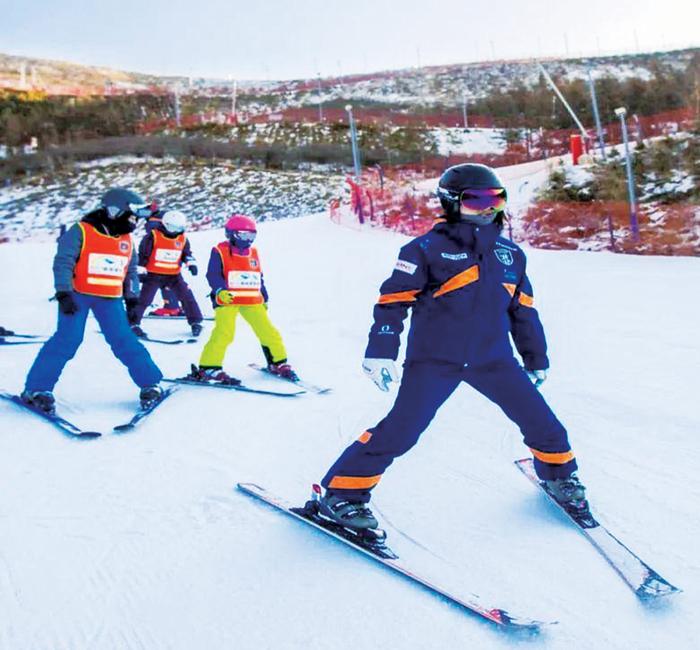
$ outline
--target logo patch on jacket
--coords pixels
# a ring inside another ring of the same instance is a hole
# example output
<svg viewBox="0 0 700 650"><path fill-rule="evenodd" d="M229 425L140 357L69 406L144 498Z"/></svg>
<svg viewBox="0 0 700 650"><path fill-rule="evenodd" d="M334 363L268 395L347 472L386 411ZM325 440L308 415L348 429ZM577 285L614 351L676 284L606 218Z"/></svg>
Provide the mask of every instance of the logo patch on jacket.
<svg viewBox="0 0 700 650"><path fill-rule="evenodd" d="M404 260L398 259L395 268L395 270L401 271L411 275L413 275L417 269L417 265Z"/></svg>
<svg viewBox="0 0 700 650"><path fill-rule="evenodd" d="M121 241L120 243L119 241L119 250L122 252L128 252L129 250L129 243L125 241Z"/></svg>
<svg viewBox="0 0 700 650"><path fill-rule="evenodd" d="M494 252L497 258L502 264L510 266L514 263L513 256L511 251L503 248L499 248L494 250Z"/></svg>
<svg viewBox="0 0 700 650"><path fill-rule="evenodd" d="M183 245L181 241L177 240L176 242L175 240L175 247L178 249L182 249L183 247Z"/></svg>
<svg viewBox="0 0 700 650"><path fill-rule="evenodd" d="M466 252L457 254L452 254L443 252L442 254L441 252L441 257L446 259L453 260L459 260L468 259L468 255Z"/></svg>

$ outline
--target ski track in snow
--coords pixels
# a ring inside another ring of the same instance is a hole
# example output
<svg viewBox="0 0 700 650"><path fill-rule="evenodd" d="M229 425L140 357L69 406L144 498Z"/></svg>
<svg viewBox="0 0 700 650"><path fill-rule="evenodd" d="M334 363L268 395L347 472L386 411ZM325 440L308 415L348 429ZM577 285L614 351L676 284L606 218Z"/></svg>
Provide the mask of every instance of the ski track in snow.
<svg viewBox="0 0 700 650"><path fill-rule="evenodd" d="M552 371L542 390L569 430L592 503L613 533L684 592L654 608L642 605L580 534L520 474L511 462L527 454L518 433L496 408L465 386L442 408L418 446L391 467L376 492L377 506L390 519L390 542L400 554L462 594L472 593L517 615L560 622L538 636L506 634L234 490L236 482L253 481L301 503L343 447L384 415L393 401L363 377L360 366L378 286L393 267L403 237L390 233L347 230L316 217L262 224L258 241L271 297L270 314L283 333L293 363L310 381L334 387L333 394L285 399L184 387L133 433L111 435L111 426L129 419L138 393L89 320L84 344L55 389L64 416L106 435L95 441L70 441L44 422L3 403L0 408L0 650L190 650L194 648L412 648L685 649L697 648L700 566L694 546L700 534L696 393L699 347L691 332L700 312L692 293L700 281L700 260L623 256L601 253L529 251L529 271L550 344ZM52 294L51 243L2 244L2 326L30 333L52 333L56 306L46 300ZM252 384L280 386L245 366L262 358L256 341L242 321L226 367ZM20 345L0 352L0 386L18 392L37 348ZM168 376L184 373L197 358L212 323L207 323L201 344L147 347ZM147 321L143 325L155 337L187 334L187 323ZM191 240L202 267L220 232L195 233ZM186 276L205 308L206 280Z"/></svg>

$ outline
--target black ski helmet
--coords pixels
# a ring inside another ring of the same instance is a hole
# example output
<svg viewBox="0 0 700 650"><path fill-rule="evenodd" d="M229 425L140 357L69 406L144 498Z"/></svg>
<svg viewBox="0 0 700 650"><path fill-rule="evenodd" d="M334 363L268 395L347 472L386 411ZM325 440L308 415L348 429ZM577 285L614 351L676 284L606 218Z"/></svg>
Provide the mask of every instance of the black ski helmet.
<svg viewBox="0 0 700 650"><path fill-rule="evenodd" d="M138 218L146 218L151 216L152 212L149 204L138 194L130 190L123 188L111 188L101 197L100 206L106 211L108 219L114 220L127 215L133 215Z"/></svg>
<svg viewBox="0 0 700 650"><path fill-rule="evenodd" d="M476 163L466 163L453 166L444 171L439 181L436 193L446 216L450 219L460 219L460 202L462 194L465 190L474 189L479 190L496 189L501 190L500 196L505 200L507 196L507 192L501 180L493 169L485 165ZM496 217L502 219L502 212Z"/></svg>

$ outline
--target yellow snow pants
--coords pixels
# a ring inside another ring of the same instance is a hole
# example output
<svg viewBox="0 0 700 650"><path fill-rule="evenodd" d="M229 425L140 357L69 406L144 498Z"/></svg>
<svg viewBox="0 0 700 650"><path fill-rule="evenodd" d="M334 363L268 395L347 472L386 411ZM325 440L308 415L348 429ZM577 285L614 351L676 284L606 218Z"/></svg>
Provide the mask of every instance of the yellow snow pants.
<svg viewBox="0 0 700 650"><path fill-rule="evenodd" d="M248 323L264 348L268 349L272 362L279 362L287 358L286 350L280 333L270 320L265 304L257 305L232 305L217 307L215 311L215 326L208 341L203 350L199 362L200 366L211 367L222 367L227 348L234 341L237 317L239 313Z"/></svg>

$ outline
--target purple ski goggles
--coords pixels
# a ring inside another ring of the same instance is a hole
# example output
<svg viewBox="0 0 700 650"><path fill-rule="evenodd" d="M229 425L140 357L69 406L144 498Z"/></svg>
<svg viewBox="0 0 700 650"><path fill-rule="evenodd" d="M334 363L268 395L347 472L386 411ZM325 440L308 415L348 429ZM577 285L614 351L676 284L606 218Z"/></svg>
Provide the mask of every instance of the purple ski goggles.
<svg viewBox="0 0 700 650"><path fill-rule="evenodd" d="M462 191L460 195L460 213L463 215L475 215L492 214L503 211L506 207L507 193L504 188L490 188L486 189L467 189Z"/></svg>

